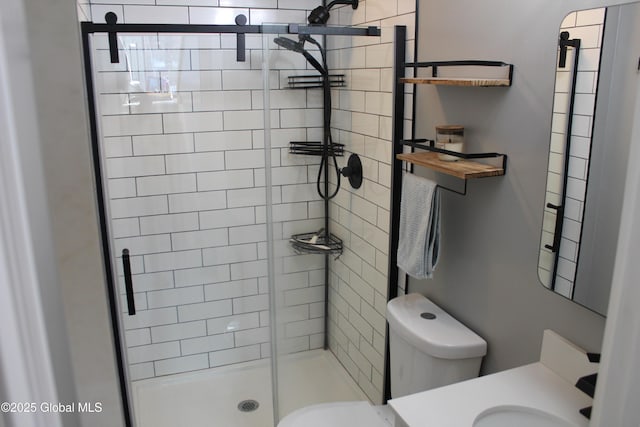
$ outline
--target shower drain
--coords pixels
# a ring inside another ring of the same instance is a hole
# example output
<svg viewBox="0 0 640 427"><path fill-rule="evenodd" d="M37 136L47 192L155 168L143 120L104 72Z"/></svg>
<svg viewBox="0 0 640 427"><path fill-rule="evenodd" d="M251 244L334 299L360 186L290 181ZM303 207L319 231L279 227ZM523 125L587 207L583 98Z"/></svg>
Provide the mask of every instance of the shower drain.
<svg viewBox="0 0 640 427"><path fill-rule="evenodd" d="M250 400L244 400L240 402L237 406L240 412L251 412L257 410L259 406L259 402L258 401L249 399Z"/></svg>

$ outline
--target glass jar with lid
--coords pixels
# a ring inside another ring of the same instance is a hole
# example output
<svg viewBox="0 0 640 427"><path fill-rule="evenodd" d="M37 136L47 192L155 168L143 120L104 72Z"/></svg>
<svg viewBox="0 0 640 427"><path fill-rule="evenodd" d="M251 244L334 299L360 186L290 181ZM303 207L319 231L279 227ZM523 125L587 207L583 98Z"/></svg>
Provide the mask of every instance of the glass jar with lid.
<svg viewBox="0 0 640 427"><path fill-rule="evenodd" d="M461 153L464 149L464 127L460 125L443 125L439 126L436 126L436 147L442 149ZM437 154L441 160L448 161L456 161L461 158L455 156L441 153Z"/></svg>

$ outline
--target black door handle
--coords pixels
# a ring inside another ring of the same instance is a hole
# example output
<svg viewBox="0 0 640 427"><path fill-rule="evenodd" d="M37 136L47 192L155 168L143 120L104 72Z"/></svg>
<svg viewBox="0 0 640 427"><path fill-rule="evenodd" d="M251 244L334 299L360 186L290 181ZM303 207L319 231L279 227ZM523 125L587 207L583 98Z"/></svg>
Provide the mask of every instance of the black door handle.
<svg viewBox="0 0 640 427"><path fill-rule="evenodd" d="M130 260L129 250L125 248L122 252L122 258L124 274L126 296L128 309L128 313L130 316L136 314L133 286L132 279Z"/></svg>
<svg viewBox="0 0 640 427"><path fill-rule="evenodd" d="M545 247L555 253L559 250L562 236L564 213L564 206L557 206L547 202L547 207L556 210L556 219L555 228L554 232L553 245L545 245Z"/></svg>

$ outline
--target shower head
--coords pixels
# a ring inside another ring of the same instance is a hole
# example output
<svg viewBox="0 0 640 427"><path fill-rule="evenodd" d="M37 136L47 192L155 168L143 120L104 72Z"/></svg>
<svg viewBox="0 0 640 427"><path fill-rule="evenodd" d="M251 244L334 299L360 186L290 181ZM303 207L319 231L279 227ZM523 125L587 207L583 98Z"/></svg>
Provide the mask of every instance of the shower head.
<svg viewBox="0 0 640 427"><path fill-rule="evenodd" d="M316 25L325 25L328 21L330 17L329 11L336 5L341 4L347 5L351 5L354 10L358 8L359 0L334 0L326 6L320 6L316 8L312 11L308 17L309 24Z"/></svg>
<svg viewBox="0 0 640 427"><path fill-rule="evenodd" d="M319 72L323 75L328 75L327 70L319 63L317 59L312 56L308 51L304 49L304 45L305 41L311 41L315 44L317 44L315 40L310 37L300 37L300 41L297 42L291 39L284 37L278 37L273 40L279 46L283 48L297 53L301 53L312 66ZM318 43L319 48L321 49L320 45ZM324 58L324 52L323 54L323 60Z"/></svg>
<svg viewBox="0 0 640 427"><path fill-rule="evenodd" d="M273 40L277 45L285 49L295 52L300 53L304 53L305 51L302 43L283 37L278 37Z"/></svg>

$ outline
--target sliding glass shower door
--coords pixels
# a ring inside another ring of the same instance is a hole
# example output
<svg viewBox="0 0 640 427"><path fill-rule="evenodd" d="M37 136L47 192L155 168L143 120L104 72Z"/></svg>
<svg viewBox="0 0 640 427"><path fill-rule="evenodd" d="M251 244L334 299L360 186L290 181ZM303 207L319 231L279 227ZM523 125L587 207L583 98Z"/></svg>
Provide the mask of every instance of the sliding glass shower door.
<svg viewBox="0 0 640 427"><path fill-rule="evenodd" d="M112 63L106 33L92 36L92 75L98 130L97 150L101 175L104 222L116 286L115 291L123 357L123 374L127 376L129 399L137 426L211 425L212 419L227 426L273 426L271 382L270 365L269 286L267 276L267 246L263 90L259 37L247 36L248 53L246 62L236 61L235 35L140 33L118 35L119 63Z"/></svg>

